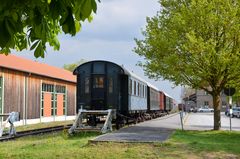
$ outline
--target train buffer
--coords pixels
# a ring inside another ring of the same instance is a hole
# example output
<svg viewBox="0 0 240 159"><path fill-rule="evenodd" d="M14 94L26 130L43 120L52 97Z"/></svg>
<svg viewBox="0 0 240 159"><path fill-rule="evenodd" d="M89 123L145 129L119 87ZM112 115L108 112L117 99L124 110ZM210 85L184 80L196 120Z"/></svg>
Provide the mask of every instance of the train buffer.
<svg viewBox="0 0 240 159"><path fill-rule="evenodd" d="M13 136L16 135L16 130L13 123L20 120L20 113L18 112L12 112L10 113L4 114L0 114L1 119L3 117L7 117L7 119L3 122L1 123L0 128L0 137L2 137L3 133L4 130L8 122L10 124L9 131L9 136Z"/></svg>
<svg viewBox="0 0 240 159"><path fill-rule="evenodd" d="M104 110L90 110L80 109L72 126L69 130L68 129L69 134L73 134L74 132L85 131L97 131L102 133L106 133L112 131L112 109ZM101 120L103 118L105 119L103 123Z"/></svg>

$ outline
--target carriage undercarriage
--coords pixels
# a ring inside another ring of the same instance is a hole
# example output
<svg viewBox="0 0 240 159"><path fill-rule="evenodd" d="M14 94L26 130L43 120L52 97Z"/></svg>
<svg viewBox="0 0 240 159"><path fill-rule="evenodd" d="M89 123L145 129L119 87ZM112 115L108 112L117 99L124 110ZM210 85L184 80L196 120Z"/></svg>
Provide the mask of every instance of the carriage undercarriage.
<svg viewBox="0 0 240 159"><path fill-rule="evenodd" d="M87 110L81 109L76 117L75 122L74 122L72 127L69 129L69 133L72 134L76 132L85 131L95 131L103 133L111 132L113 130L112 126L115 125L117 130L125 126L130 124L134 124L148 120L154 119L163 116L167 114L166 112L160 111L152 111L146 112L142 111L129 114L125 115L119 113L114 110L110 109L106 110Z"/></svg>

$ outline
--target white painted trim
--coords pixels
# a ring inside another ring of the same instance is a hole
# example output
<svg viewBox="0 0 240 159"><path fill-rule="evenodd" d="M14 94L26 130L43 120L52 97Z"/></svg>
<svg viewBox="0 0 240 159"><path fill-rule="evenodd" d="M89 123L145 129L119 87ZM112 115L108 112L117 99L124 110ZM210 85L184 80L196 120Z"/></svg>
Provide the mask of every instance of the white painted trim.
<svg viewBox="0 0 240 159"><path fill-rule="evenodd" d="M4 92L6 91L4 90L5 89L4 84L5 84L5 80L4 80L4 72L2 71L2 76L1 77L2 77L2 112L0 112L0 113L4 113ZM3 122L3 118L1 118L1 126ZM3 69L2 69L3 70Z"/></svg>
<svg viewBox="0 0 240 159"><path fill-rule="evenodd" d="M28 112L27 114L28 111L28 86L29 76L27 76L26 79L26 96L25 101L26 99L25 108L25 126L27 123L28 114L27 116Z"/></svg>
<svg viewBox="0 0 240 159"><path fill-rule="evenodd" d="M77 108L77 88L76 90L77 85L73 88L75 89L74 94L74 99L75 97L74 102L74 114L77 114L76 110Z"/></svg>
<svg viewBox="0 0 240 159"><path fill-rule="evenodd" d="M25 122L25 117L26 103L26 76L24 76L23 85L24 87L23 92L24 90L23 96L24 94L23 101L23 114L22 119L23 125L25 125L24 120Z"/></svg>
<svg viewBox="0 0 240 159"><path fill-rule="evenodd" d="M65 112L64 117L65 115L65 121L66 119L66 118L68 111L67 112L68 108L68 88L66 84L65 86Z"/></svg>
<svg viewBox="0 0 240 159"><path fill-rule="evenodd" d="M5 93L5 76L3 71L2 74L2 113L4 113L4 106L5 102L4 104L5 99L4 101Z"/></svg>
<svg viewBox="0 0 240 159"><path fill-rule="evenodd" d="M42 110L41 111L42 105L42 80L40 80L40 113L39 111L40 119L40 123L42 118L41 114Z"/></svg>
<svg viewBox="0 0 240 159"><path fill-rule="evenodd" d="M42 117L41 121L40 123L40 118L34 119L28 119L27 122L28 124L26 125L29 125L41 123L53 122L54 121L53 117ZM67 117L61 116L57 116L56 119L56 121L61 121L75 120L76 116L65 116ZM14 122L14 126L21 126L23 125L23 121L21 120L17 122ZM9 127L10 125L8 122L6 126ZM66 120L65 119L66 117Z"/></svg>
<svg viewBox="0 0 240 159"><path fill-rule="evenodd" d="M53 121L55 121L55 118L57 110L57 103L56 96L57 98L56 87L56 82L54 82L53 93L53 97L54 95L53 100Z"/></svg>

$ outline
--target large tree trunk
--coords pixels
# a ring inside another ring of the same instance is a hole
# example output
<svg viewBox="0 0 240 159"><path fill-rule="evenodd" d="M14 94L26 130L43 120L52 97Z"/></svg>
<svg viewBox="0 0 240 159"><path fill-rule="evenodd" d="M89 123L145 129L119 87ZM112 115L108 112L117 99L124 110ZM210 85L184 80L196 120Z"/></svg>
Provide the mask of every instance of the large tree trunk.
<svg viewBox="0 0 240 159"><path fill-rule="evenodd" d="M220 93L218 94L214 94L213 97L214 115L214 130L219 130L221 127L221 114L220 99Z"/></svg>

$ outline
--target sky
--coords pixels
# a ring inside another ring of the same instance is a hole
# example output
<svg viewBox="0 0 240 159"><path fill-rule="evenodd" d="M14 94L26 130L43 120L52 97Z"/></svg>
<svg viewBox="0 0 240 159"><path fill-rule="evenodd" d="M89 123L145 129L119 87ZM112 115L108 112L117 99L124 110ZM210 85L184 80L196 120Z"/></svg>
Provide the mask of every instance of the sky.
<svg viewBox="0 0 240 159"><path fill-rule="evenodd" d="M164 92L171 96L178 102L180 102L181 89L180 87L176 87L168 81L158 80L159 81L152 80L145 76L142 68L136 65L139 61L143 61L143 58L139 57L133 50L136 46L134 38L143 39L141 32L146 27L146 17L151 17L157 14L160 9L160 5L157 0L102 0L98 5L97 14L93 14L93 20L91 23L87 22L83 22L81 31L75 37L63 34L59 36L59 39L61 46L59 51L55 51L49 47L47 48L47 52L44 59L40 58L36 59L31 51L27 50L13 54L57 67L63 67L64 64L68 64L76 62L82 59L89 61L94 60L106 60L114 62L125 67L147 81L150 82Z"/></svg>

